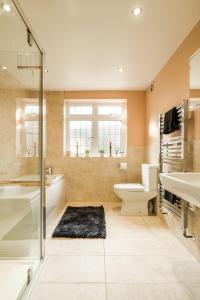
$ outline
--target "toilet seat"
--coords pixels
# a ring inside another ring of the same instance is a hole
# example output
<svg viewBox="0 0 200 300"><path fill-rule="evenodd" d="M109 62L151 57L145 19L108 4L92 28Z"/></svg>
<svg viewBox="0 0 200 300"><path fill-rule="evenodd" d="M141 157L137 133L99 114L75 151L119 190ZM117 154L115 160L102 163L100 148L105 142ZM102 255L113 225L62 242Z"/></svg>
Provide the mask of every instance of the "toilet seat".
<svg viewBox="0 0 200 300"><path fill-rule="evenodd" d="M137 183L126 183L122 184L115 184L114 187L116 189L123 191L137 192L141 191L142 192L145 190L143 186L141 184Z"/></svg>

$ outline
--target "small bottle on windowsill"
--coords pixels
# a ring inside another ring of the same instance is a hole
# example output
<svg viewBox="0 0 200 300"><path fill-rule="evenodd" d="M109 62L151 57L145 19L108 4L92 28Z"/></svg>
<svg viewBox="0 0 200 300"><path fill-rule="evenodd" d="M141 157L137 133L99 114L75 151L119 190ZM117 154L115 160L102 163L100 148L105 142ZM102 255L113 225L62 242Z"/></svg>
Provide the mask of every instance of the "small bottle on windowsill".
<svg viewBox="0 0 200 300"><path fill-rule="evenodd" d="M112 157L112 142L110 140L110 146L109 147L110 153L110 157Z"/></svg>
<svg viewBox="0 0 200 300"><path fill-rule="evenodd" d="M79 154L79 147L78 142L77 140L76 151L76 155L78 158Z"/></svg>
<svg viewBox="0 0 200 300"><path fill-rule="evenodd" d="M67 151L66 153L66 157L71 157L71 151Z"/></svg>

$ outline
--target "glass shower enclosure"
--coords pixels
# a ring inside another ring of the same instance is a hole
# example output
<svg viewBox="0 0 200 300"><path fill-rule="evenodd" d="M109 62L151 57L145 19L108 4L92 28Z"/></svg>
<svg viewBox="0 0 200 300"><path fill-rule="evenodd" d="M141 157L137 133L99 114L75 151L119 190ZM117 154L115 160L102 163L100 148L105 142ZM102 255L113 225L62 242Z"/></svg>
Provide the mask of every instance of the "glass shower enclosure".
<svg viewBox="0 0 200 300"><path fill-rule="evenodd" d="M1 294L0 298L5 300L16 299L21 299L22 295L34 278L34 275L40 266L44 256L43 236L45 203L44 196L45 185L44 182L44 113L45 107L43 93L43 53L35 39L19 7L14 1L8 0L0 1L0 288Z"/></svg>

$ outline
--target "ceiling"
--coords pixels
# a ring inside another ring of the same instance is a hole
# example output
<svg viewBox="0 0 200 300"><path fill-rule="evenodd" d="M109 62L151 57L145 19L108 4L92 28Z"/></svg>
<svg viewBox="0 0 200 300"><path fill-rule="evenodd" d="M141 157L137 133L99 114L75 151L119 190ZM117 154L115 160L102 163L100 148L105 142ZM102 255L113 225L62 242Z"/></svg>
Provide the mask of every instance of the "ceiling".
<svg viewBox="0 0 200 300"><path fill-rule="evenodd" d="M13 6L11 12L7 13L2 10L0 4L0 35L1 39L0 48L0 88L6 89L12 86L12 88L17 89L25 88L34 90L39 89L40 83L40 68L19 68L22 66L40 66L40 53L38 48L36 44L32 41L31 46L27 43L27 29L16 11ZM2 67L6 68L4 71Z"/></svg>
<svg viewBox="0 0 200 300"><path fill-rule="evenodd" d="M46 77L46 86L48 90L128 90L143 89L147 87L200 18L200 0L96 0L18 0L46 54L46 66L48 70ZM143 11L142 16L134 17L131 13L134 6L140 6ZM118 72L118 67L123 67L125 72Z"/></svg>

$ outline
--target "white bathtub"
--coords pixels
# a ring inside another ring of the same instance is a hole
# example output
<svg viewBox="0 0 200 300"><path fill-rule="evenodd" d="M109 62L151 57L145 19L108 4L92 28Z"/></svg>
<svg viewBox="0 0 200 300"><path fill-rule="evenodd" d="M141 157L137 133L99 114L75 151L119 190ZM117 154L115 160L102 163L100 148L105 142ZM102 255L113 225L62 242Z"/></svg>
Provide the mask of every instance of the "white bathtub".
<svg viewBox="0 0 200 300"><path fill-rule="evenodd" d="M37 224L38 214L39 201L40 197L40 190L38 186L31 186L15 185L0 185L0 236L2 237L12 229L29 213L31 213L32 219L34 224Z"/></svg>
<svg viewBox="0 0 200 300"><path fill-rule="evenodd" d="M10 184L0 185L0 257L38 257L40 253L39 241L40 237L40 196L39 175L32 174L34 175L25 175L19 178L13 179ZM64 175L48 175L46 182L46 206L47 226L49 226L51 219L56 211L65 205L65 194Z"/></svg>
<svg viewBox="0 0 200 300"><path fill-rule="evenodd" d="M31 199L35 197L40 191L38 186L29 186L17 185L13 185L6 184L4 185L0 185L0 199L12 199L10 198L14 197L14 199Z"/></svg>
<svg viewBox="0 0 200 300"><path fill-rule="evenodd" d="M10 182L15 183L22 183L27 182L25 183L31 182L36 183L40 181L40 175L36 174L29 174L19 177L15 178L11 180L10 181ZM50 175L46 175L45 177L46 181L46 185L49 185L54 183L64 177L64 175L62 174L54 174Z"/></svg>
<svg viewBox="0 0 200 300"><path fill-rule="evenodd" d="M62 174L53 174L51 175L46 175L46 213L47 217L56 209L59 207L64 205L65 201L65 192L64 175ZM12 179L11 182L14 183L26 184L27 185L28 183L33 184L38 184L36 183L40 181L40 176L37 174L29 174L16 178Z"/></svg>

